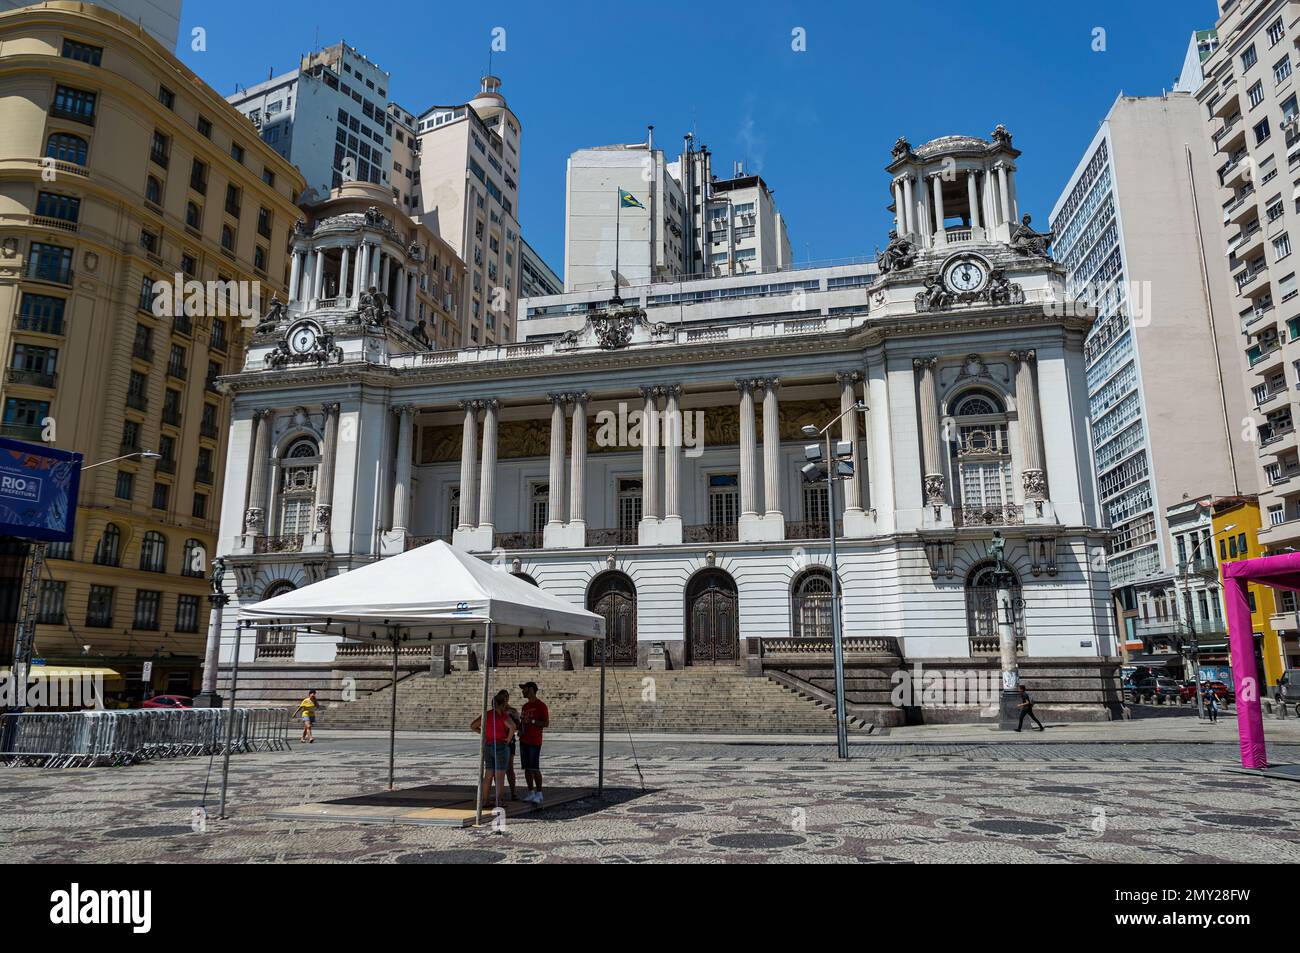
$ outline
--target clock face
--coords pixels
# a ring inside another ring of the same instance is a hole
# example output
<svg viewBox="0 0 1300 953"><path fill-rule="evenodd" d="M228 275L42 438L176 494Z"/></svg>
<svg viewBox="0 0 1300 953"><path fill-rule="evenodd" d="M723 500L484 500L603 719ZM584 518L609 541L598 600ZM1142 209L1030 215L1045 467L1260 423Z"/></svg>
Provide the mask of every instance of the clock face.
<svg viewBox="0 0 1300 953"><path fill-rule="evenodd" d="M290 347L296 354L306 354L315 347L317 336L315 328L309 324L303 324L290 331L289 340Z"/></svg>
<svg viewBox="0 0 1300 953"><path fill-rule="evenodd" d="M985 281L987 275L984 266L978 261L971 259L961 259L949 266L946 276L946 281L950 289L956 292L973 292L981 288Z"/></svg>

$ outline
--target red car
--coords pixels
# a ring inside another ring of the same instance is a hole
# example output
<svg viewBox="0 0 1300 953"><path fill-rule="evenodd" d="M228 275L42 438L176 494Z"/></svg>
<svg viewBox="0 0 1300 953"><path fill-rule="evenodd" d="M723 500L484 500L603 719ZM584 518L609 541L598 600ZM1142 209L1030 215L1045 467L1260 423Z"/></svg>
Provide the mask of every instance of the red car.
<svg viewBox="0 0 1300 953"><path fill-rule="evenodd" d="M1235 694L1234 690L1221 681L1201 682L1200 691L1211 691L1221 704L1229 704L1235 702ZM1186 682L1179 685L1179 693L1180 701L1195 703L1197 695L1197 687L1194 683Z"/></svg>
<svg viewBox="0 0 1300 953"><path fill-rule="evenodd" d="M157 695L142 701L141 708L148 709L182 709L192 707L192 698L187 696L173 695Z"/></svg>

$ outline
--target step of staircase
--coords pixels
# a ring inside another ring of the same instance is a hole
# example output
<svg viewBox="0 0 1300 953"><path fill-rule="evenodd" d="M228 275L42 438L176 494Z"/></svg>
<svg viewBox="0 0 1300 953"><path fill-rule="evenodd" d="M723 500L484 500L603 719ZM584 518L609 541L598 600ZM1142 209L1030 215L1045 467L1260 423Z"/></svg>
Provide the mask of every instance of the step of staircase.
<svg viewBox="0 0 1300 953"><path fill-rule="evenodd" d="M834 708L821 699L766 678L751 677L735 671L701 670L650 672L640 670L606 672L606 729L725 733L823 733L835 730ZM438 678L422 672L397 683L397 727L405 730L466 729L479 712L484 687L481 672L457 672ZM566 672L531 669L496 670L488 683L491 693L504 686L511 691L513 705L523 704L517 684L535 680L551 712L552 730L595 730L599 725L600 671ZM361 695L354 701L329 704L321 713L320 724L327 727L387 728L393 704L390 685ZM847 720L851 730L870 729L868 722L852 717Z"/></svg>

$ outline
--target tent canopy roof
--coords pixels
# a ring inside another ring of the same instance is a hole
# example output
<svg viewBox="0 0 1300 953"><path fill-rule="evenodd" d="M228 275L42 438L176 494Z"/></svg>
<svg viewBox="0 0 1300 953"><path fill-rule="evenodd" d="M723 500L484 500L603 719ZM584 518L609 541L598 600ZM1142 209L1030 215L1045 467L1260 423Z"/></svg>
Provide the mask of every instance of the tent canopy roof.
<svg viewBox="0 0 1300 953"><path fill-rule="evenodd" d="M241 619L255 624L294 626L359 641L398 641L421 644L451 644L482 639L486 623L494 623L493 641L526 642L566 638L603 641L605 630L603 617L576 606L439 540L240 609Z"/></svg>

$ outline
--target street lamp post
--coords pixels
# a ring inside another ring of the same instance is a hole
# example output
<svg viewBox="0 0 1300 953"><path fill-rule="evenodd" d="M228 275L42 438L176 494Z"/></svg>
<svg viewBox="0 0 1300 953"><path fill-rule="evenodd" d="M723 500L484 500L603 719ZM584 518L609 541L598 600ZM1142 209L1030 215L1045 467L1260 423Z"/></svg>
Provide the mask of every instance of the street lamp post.
<svg viewBox="0 0 1300 953"><path fill-rule="evenodd" d="M1198 719L1203 720L1205 716L1203 694L1201 690L1201 671L1199 665L1199 646L1192 614L1190 583L1191 566L1201 548L1203 540L1197 539L1192 546L1187 560L1183 561L1182 570L1183 589L1181 601L1186 613L1185 621L1190 641L1193 675L1197 705ZM1212 535L1211 539L1235 529L1237 524L1230 524Z"/></svg>
<svg viewBox="0 0 1300 953"><path fill-rule="evenodd" d="M805 457L808 461L801 471L808 483L818 482L824 474L826 480L831 564L831 604L836 718L837 752L841 759L848 759L848 751L843 650L836 526L836 503L835 484L838 479L853 477L852 444L848 441L840 441L833 448L830 430L848 414L866 411L866 406L861 400L857 402L821 428L806 424L801 430L806 437L824 437L826 450L816 444L805 447Z"/></svg>

